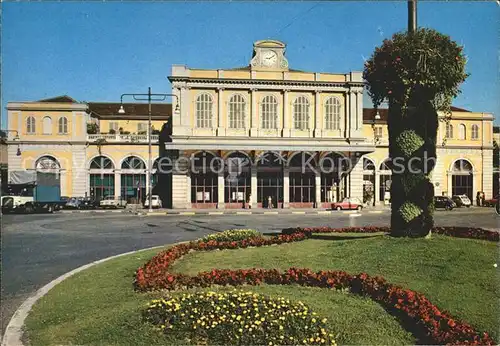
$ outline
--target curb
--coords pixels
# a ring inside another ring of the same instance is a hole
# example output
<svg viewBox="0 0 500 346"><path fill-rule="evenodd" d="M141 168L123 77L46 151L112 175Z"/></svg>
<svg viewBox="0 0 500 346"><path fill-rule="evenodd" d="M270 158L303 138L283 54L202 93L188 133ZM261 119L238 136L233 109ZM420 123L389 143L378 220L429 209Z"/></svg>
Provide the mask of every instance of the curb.
<svg viewBox="0 0 500 346"><path fill-rule="evenodd" d="M151 250L158 248L162 248L170 244L166 244L164 245L158 246L132 251L116 255L92 262L88 264L79 267L58 277L38 290L37 292L25 300L12 316L5 330L1 346L24 346L22 341L24 323L33 306L37 301L48 293L54 287L61 282L77 273L104 262L120 257L144 251ZM174 243L175 244L183 243L184 242Z"/></svg>
<svg viewBox="0 0 500 346"><path fill-rule="evenodd" d="M344 214L357 215L361 216L367 213L374 214L380 214L389 211L381 210L372 210L364 211L360 212L356 210L343 211L329 210L320 210L318 211L289 211L285 212L271 211L261 211L257 212L247 211L233 211L225 212L227 211L193 212L137 212L136 215L149 216L197 216L220 215L340 215Z"/></svg>

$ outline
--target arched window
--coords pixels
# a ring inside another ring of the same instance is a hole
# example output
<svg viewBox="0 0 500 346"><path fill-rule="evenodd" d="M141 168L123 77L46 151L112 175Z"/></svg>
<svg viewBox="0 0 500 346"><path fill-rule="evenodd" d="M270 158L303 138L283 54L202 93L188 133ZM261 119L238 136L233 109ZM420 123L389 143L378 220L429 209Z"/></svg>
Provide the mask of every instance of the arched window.
<svg viewBox="0 0 500 346"><path fill-rule="evenodd" d="M36 132L35 119L33 116L29 116L26 121L26 133L29 134L33 134Z"/></svg>
<svg viewBox="0 0 500 346"><path fill-rule="evenodd" d="M47 171L58 170L60 167L59 162L54 157L50 156L42 156L36 161L35 168L38 171Z"/></svg>
<svg viewBox="0 0 500 346"><path fill-rule="evenodd" d="M456 172L463 173L468 173L473 172L473 168L471 163L467 160L463 159L458 159L460 160L455 161L453 166L452 171L456 173Z"/></svg>
<svg viewBox="0 0 500 346"><path fill-rule="evenodd" d="M43 118L43 129L42 127L43 133L44 135L48 135L52 134L52 121L50 117L48 116L47 116Z"/></svg>
<svg viewBox="0 0 500 346"><path fill-rule="evenodd" d="M61 134L67 134L68 132L68 121L66 117L60 117L58 121L58 133Z"/></svg>
<svg viewBox="0 0 500 346"><path fill-rule="evenodd" d="M121 169L145 169L146 167L145 163L141 158L134 156L129 156L123 161L121 165Z"/></svg>
<svg viewBox="0 0 500 346"><path fill-rule="evenodd" d="M274 96L266 96L263 100L261 108L262 112L261 114L262 122L262 129L277 129L278 108L278 104Z"/></svg>
<svg viewBox="0 0 500 346"><path fill-rule="evenodd" d="M379 169L385 171L390 171L391 169L389 165L390 165L390 159L385 159L387 160L384 160L381 164Z"/></svg>
<svg viewBox="0 0 500 346"><path fill-rule="evenodd" d="M231 97L229 103L229 128L236 129L245 129L246 102L242 95L236 94Z"/></svg>
<svg viewBox="0 0 500 346"><path fill-rule="evenodd" d="M90 164L90 169L114 169L114 167L113 163L108 157L104 156L98 156L93 159Z"/></svg>
<svg viewBox="0 0 500 346"><path fill-rule="evenodd" d="M366 170L375 170L375 166L372 160L367 158L363 158L363 169Z"/></svg>
<svg viewBox="0 0 500 346"><path fill-rule="evenodd" d="M301 130L309 130L309 102L307 98L303 96L299 96L294 102L293 106L294 124L294 129Z"/></svg>
<svg viewBox="0 0 500 346"><path fill-rule="evenodd" d="M446 128L446 138L451 138L449 139L453 138L453 126L451 124L447 123Z"/></svg>
<svg viewBox="0 0 500 346"><path fill-rule="evenodd" d="M464 124L460 124L459 127L459 139L461 140L465 140L466 138L466 126Z"/></svg>
<svg viewBox="0 0 500 346"><path fill-rule="evenodd" d="M327 100L325 107L325 128L328 130L340 130L340 109L341 107L339 99L336 97L332 97Z"/></svg>
<svg viewBox="0 0 500 346"><path fill-rule="evenodd" d="M212 128L212 114L213 104L212 97L208 94L205 93L198 96L196 102L196 126L199 128Z"/></svg>
<svg viewBox="0 0 500 346"><path fill-rule="evenodd" d="M479 139L479 129L478 125L474 125L476 124L472 125L471 132L471 137L474 141L475 140Z"/></svg>

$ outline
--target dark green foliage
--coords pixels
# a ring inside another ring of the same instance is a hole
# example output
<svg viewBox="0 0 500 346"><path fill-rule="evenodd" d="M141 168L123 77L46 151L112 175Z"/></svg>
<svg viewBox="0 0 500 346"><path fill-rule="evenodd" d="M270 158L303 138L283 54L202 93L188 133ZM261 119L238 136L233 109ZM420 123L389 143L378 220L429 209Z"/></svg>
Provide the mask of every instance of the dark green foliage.
<svg viewBox="0 0 500 346"><path fill-rule="evenodd" d="M427 236L433 226L434 194L434 187L430 180L430 174L434 168L436 159L436 146L438 123L438 110L450 114L451 100L460 93L459 86L469 75L465 72L466 59L461 48L447 36L431 29L420 29L413 33L404 32L395 34L391 40L385 40L365 64L364 77L368 84L368 92L376 108L385 100L389 101L388 127L389 131L389 155L392 161L391 210L391 233L396 236Z"/></svg>

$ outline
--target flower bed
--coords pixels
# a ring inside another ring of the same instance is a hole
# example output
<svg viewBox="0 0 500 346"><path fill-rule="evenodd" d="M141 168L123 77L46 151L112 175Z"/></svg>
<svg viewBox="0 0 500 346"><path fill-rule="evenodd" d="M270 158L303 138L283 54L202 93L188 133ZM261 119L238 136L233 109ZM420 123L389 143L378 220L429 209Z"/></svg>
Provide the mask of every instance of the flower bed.
<svg viewBox="0 0 500 346"><path fill-rule="evenodd" d="M321 228L297 228L284 230L282 235L269 238L256 238L235 242L200 241L177 245L157 255L136 272L135 287L141 291L149 291L157 289L166 289L171 290L195 287L207 287L211 285L257 285L262 283L278 285L294 284L335 289L348 289L353 293L368 296L388 309L399 313L411 320L436 344L476 344L495 345L494 340L486 333L480 333L464 322L458 321L434 305L422 294L388 283L382 277L372 277L364 273L352 275L342 271L320 271L315 273L306 268L291 268L283 272L273 269L214 270L200 273L195 276L169 273L168 268L176 260L191 251L205 251L217 249L232 249L285 243L304 240L314 233L367 233L388 232L388 227L346 228L336 229L323 227ZM435 233L461 237L498 241L498 233L474 228L447 228L441 227L433 229Z"/></svg>
<svg viewBox="0 0 500 346"><path fill-rule="evenodd" d="M325 324L326 320L319 317L301 302L293 303L283 298L272 298L255 293L236 290L230 293L201 292L193 294L186 294L178 298L169 298L152 301L143 315L147 321L156 325L159 329L191 344L242 345L336 345L332 334L327 331Z"/></svg>
<svg viewBox="0 0 500 346"><path fill-rule="evenodd" d="M220 242L235 241L239 241L252 238L257 238L262 237L261 233L255 230L251 229L236 229L232 230L227 230L222 232L209 234L201 239L203 242L214 241Z"/></svg>

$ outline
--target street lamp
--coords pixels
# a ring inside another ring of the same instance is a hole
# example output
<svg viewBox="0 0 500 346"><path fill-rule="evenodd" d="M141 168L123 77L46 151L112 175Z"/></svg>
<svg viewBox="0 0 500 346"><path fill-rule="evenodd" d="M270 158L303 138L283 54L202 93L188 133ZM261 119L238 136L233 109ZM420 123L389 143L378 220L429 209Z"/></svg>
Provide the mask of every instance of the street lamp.
<svg viewBox="0 0 500 346"><path fill-rule="evenodd" d="M126 96L132 96L134 100L139 101L148 101L148 167L147 171L149 184L149 212L152 212L152 144L151 137L152 133L151 114L152 101L164 101L168 97L174 97L176 101L175 113L179 113L180 109L178 96L174 94L156 93L151 93L151 87L148 87L148 94L122 94L121 97L120 107L117 114L126 114L123 104L123 98Z"/></svg>

